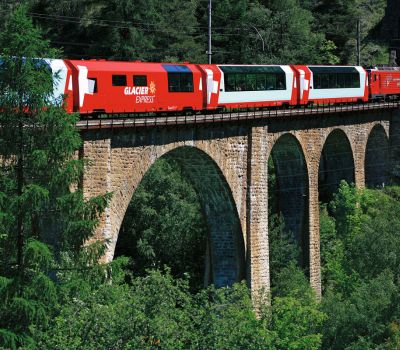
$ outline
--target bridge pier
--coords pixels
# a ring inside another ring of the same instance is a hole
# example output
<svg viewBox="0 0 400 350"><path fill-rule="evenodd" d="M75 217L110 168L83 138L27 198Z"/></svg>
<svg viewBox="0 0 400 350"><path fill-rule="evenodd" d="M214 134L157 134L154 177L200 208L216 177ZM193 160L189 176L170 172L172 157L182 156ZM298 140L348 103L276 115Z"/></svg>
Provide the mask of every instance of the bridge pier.
<svg viewBox="0 0 400 350"><path fill-rule="evenodd" d="M319 162L319 158L315 155L309 158L308 167L309 182L308 186L309 206L309 253L310 285L315 291L317 296L320 297L322 292L321 281L320 245L320 227L319 216L320 218L319 201L318 176Z"/></svg>
<svg viewBox="0 0 400 350"><path fill-rule="evenodd" d="M88 198L97 196L112 192L111 181L111 138L107 137L95 138L90 137L85 140L82 148L80 156L84 158L87 162L83 176L83 193L86 198ZM112 241L111 205L114 203L111 203L105 210L100 219L100 222L95 234L90 241ZM102 261L112 261L112 255L110 250L106 250L106 253Z"/></svg>
<svg viewBox="0 0 400 350"><path fill-rule="evenodd" d="M270 292L269 250L268 223L268 155L269 157L267 138L268 131L267 126L253 126L249 132L248 143L247 182L247 250L248 282L254 295L258 297L260 292Z"/></svg>
<svg viewBox="0 0 400 350"><path fill-rule="evenodd" d="M400 185L400 110L395 110L397 111L393 111L390 126L389 146L390 150L390 176L391 180Z"/></svg>

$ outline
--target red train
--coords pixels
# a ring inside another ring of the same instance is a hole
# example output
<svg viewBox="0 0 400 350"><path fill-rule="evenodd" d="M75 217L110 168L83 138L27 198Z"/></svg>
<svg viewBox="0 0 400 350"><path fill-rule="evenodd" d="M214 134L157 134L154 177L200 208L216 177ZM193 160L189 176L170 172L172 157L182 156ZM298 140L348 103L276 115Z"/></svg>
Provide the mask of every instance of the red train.
<svg viewBox="0 0 400 350"><path fill-rule="evenodd" d="M365 69L358 66L277 65L222 65L161 63L124 62L97 60L45 60L58 78L54 88L55 97L66 96L65 106L68 112L78 112L82 115L90 115L104 113L178 112L183 111L192 112L233 108L280 106L295 106L313 104L365 102L375 99L400 98L400 70Z"/></svg>

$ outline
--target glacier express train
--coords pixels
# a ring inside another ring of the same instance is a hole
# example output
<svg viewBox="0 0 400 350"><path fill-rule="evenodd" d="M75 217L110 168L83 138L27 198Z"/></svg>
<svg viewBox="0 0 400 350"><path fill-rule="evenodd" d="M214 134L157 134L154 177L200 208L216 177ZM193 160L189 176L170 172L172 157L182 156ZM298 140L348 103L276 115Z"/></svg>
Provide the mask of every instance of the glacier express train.
<svg viewBox="0 0 400 350"><path fill-rule="evenodd" d="M169 63L123 62L99 60L73 60L47 59L43 60L53 72L55 97L65 96L65 107L68 112L76 112L84 116L120 113L136 113L201 112L240 108L250 108L278 106L300 106L314 104L333 104L365 102L372 100L400 97L400 69L376 69L367 70L360 66L294 65L248 65Z"/></svg>

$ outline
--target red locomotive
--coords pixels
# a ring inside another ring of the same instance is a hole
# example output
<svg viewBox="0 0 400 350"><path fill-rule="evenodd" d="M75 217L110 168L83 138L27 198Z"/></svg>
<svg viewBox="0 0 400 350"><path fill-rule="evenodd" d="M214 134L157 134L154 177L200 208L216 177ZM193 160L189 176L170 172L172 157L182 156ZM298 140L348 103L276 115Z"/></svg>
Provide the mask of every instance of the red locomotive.
<svg viewBox="0 0 400 350"><path fill-rule="evenodd" d="M384 100L388 98L398 98L400 94L400 72L399 68L386 68L380 69L376 68L374 69L368 70L370 85L369 92L369 96L371 100Z"/></svg>
<svg viewBox="0 0 400 350"><path fill-rule="evenodd" d="M77 112L83 115L122 113L173 112L201 112L209 110L221 110L227 108L245 108L279 106L298 106L302 105L365 102L369 100L400 97L400 70L367 70L358 66L277 65L222 65L163 63L121 62L98 60L45 60L51 67L54 75L58 77L55 86L55 97L66 96L65 107L69 112Z"/></svg>

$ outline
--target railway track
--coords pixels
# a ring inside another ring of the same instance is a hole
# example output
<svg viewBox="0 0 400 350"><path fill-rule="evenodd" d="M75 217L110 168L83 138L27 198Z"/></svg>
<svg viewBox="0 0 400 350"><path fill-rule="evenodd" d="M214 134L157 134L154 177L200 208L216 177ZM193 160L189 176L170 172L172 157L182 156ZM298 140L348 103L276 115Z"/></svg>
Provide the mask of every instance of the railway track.
<svg viewBox="0 0 400 350"><path fill-rule="evenodd" d="M81 130L120 128L150 127L159 126L184 125L214 123L242 121L273 118L293 117L297 116L318 115L355 112L358 111L368 111L384 109L395 109L400 107L400 101L395 101L391 102L375 102L360 104L311 106L304 108L273 109L265 110L255 110L237 111L207 114L180 115L160 116L148 115L150 116L136 116L129 114L111 114L108 118L87 119L83 119L77 122L76 127Z"/></svg>

